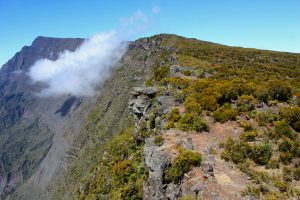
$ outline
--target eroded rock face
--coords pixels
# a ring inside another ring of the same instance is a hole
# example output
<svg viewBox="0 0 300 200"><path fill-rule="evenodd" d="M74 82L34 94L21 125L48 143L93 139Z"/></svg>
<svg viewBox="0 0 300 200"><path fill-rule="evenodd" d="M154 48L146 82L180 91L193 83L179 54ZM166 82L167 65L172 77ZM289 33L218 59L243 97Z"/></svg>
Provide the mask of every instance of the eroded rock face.
<svg viewBox="0 0 300 200"><path fill-rule="evenodd" d="M144 186L144 194L143 198L149 200L156 200L165 199L165 187L163 183L163 177L164 171L166 168L170 163L170 161L166 154L158 150L158 145L157 147L154 143L153 138L149 138L145 140L144 151L145 162L145 166L149 171L149 176ZM170 194L170 196L175 196L172 194ZM169 189L171 192L170 188Z"/></svg>
<svg viewBox="0 0 300 200"><path fill-rule="evenodd" d="M133 117L134 117L135 121L134 135L137 144L139 139L138 136L138 132L140 128L142 122L145 121L149 120L149 114L148 112L151 106L151 100L155 95L158 91L158 87L134 87L133 90L130 95L129 106L130 112Z"/></svg>

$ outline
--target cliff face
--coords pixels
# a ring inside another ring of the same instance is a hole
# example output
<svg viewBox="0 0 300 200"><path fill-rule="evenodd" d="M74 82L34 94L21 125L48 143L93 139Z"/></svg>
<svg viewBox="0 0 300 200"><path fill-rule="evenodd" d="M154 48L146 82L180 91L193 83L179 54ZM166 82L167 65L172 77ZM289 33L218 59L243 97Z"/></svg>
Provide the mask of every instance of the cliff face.
<svg viewBox="0 0 300 200"><path fill-rule="evenodd" d="M63 158L64 153L76 132L79 132L80 127L85 115L77 116L75 112L79 112L87 100L70 96L65 96L57 98L41 98L36 95L44 86L41 83L33 84L27 74L29 67L33 65L35 61L45 58L53 60L57 59L60 53L66 50L73 51L83 42L83 39L62 39L42 37L38 37L30 46L26 46L11 59L1 68L0 75L0 193L3 198L19 185L30 178L34 179L36 184L42 187L50 180L54 173L58 164ZM76 117L76 121L71 126L70 123ZM89 109L85 107L87 113ZM67 131L67 135L63 136Z"/></svg>

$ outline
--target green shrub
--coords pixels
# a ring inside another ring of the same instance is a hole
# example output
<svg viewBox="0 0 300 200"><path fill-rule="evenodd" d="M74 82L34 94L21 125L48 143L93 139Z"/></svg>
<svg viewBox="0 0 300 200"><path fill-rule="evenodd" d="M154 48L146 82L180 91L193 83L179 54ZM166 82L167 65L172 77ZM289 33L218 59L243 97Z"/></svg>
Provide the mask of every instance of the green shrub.
<svg viewBox="0 0 300 200"><path fill-rule="evenodd" d="M289 125L285 120L283 120L275 122L275 130L276 134L280 137L285 136L291 138L295 138L295 136L296 136L294 132Z"/></svg>
<svg viewBox="0 0 300 200"><path fill-rule="evenodd" d="M170 167L166 169L165 176L165 180L168 182L175 182L175 183L179 182L184 174L185 173L186 173L190 170L192 166L200 166L202 159L202 157L200 153L194 152L190 150L188 150L180 149L180 152L178 156Z"/></svg>
<svg viewBox="0 0 300 200"><path fill-rule="evenodd" d="M228 138L224 146L224 150L221 155L221 158L226 160L230 160L234 162L235 163L241 163L245 161L247 157L249 157L251 153L251 147L248 143L236 140L231 139L233 138Z"/></svg>
<svg viewBox="0 0 300 200"><path fill-rule="evenodd" d="M197 115L192 113L188 113L190 114L185 114L185 115L181 117L177 124L178 128L184 131L193 130L198 131L196 132L208 131L209 129L207 123Z"/></svg>
<svg viewBox="0 0 300 200"><path fill-rule="evenodd" d="M285 84L283 83L273 82L268 86L263 86L259 88L255 91L255 96L260 100L266 102L273 99L273 100L286 101L290 99L292 95L291 90L291 88Z"/></svg>
<svg viewBox="0 0 300 200"><path fill-rule="evenodd" d="M281 107L279 113L280 118L283 119L297 131L299 132L300 130L300 107L296 106L283 106L285 107Z"/></svg>
<svg viewBox="0 0 300 200"><path fill-rule="evenodd" d="M218 109L213 113L213 118L218 122L224 123L225 122L231 120L235 120L237 115L237 112L233 109L231 107L229 108L222 107Z"/></svg>
<svg viewBox="0 0 300 200"><path fill-rule="evenodd" d="M277 116L274 114L273 114L271 110L268 110L264 112L257 112L256 114L256 118L258 122L259 126L264 126L269 123L275 120L276 118L277 120Z"/></svg>
<svg viewBox="0 0 300 200"><path fill-rule="evenodd" d="M262 143L255 145L252 150L252 158L257 164L264 165L268 163L272 155L272 146L268 143Z"/></svg>
<svg viewBox="0 0 300 200"><path fill-rule="evenodd" d="M155 144L159 146L161 146L164 142L164 138L160 135L156 136L155 135L154 142Z"/></svg>
<svg viewBox="0 0 300 200"><path fill-rule="evenodd" d="M274 160L270 160L266 166L267 169L278 169L280 167L279 162L278 160L272 159Z"/></svg>
<svg viewBox="0 0 300 200"><path fill-rule="evenodd" d="M271 96L270 96L268 88L267 88L264 86L260 87L258 87L254 93L254 96L258 99L263 102L266 102L266 104L268 100L271 99Z"/></svg>
<svg viewBox="0 0 300 200"><path fill-rule="evenodd" d="M284 137L280 144L279 143L278 149L280 152L280 160L285 164L289 164L292 160L294 157L298 156L300 151L299 147L300 147L299 141L295 140L292 140L288 138Z"/></svg>
<svg viewBox="0 0 300 200"><path fill-rule="evenodd" d="M252 131L248 131L241 134L240 137L241 140L247 142L254 141L257 136L257 131L255 130L250 130Z"/></svg>
<svg viewBox="0 0 300 200"><path fill-rule="evenodd" d="M251 110L253 110L255 108L256 100L252 95L243 95L239 97L236 103L239 111L241 112L245 112Z"/></svg>
<svg viewBox="0 0 300 200"><path fill-rule="evenodd" d="M269 94L274 100L285 101L289 100L290 99L292 95L291 88L285 84L284 84L280 82L272 82L269 88Z"/></svg>
<svg viewBox="0 0 300 200"><path fill-rule="evenodd" d="M299 150L299 146L300 146L298 141L294 141L288 138L284 137L282 141L279 145L279 151L284 152L290 152L294 155L298 155L297 154Z"/></svg>
<svg viewBox="0 0 300 200"><path fill-rule="evenodd" d="M180 181L184 174L183 170L182 170L178 167L174 166L172 166L168 168L167 169L165 173L165 179L167 182L171 182L178 183Z"/></svg>

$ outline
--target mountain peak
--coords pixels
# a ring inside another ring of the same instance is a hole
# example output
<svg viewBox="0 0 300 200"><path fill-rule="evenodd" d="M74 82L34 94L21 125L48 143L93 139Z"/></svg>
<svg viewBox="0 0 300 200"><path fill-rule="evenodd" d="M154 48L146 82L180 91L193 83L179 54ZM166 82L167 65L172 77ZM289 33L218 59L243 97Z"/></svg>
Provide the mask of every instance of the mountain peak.
<svg viewBox="0 0 300 200"><path fill-rule="evenodd" d="M59 54L65 50L74 51L81 45L84 39L80 38L56 38L50 37L38 36L33 42L31 46L24 46L20 51L16 53L14 57L9 60L6 64L4 64L0 71L0 73L8 73L13 71L22 70L27 70L31 66L39 59L45 58L53 60L57 59Z"/></svg>
<svg viewBox="0 0 300 200"><path fill-rule="evenodd" d="M55 44L68 43L70 46L70 42L72 44L77 44L78 46L78 43L81 43L85 40L82 38L61 38L49 37L43 36L39 36L37 37L36 37L32 44L32 46L47 46Z"/></svg>

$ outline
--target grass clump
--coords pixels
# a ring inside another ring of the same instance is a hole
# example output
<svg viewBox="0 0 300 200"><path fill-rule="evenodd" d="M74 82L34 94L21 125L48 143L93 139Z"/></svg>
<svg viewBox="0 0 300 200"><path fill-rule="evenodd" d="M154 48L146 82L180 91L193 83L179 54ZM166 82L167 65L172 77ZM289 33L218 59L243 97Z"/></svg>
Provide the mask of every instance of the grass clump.
<svg viewBox="0 0 300 200"><path fill-rule="evenodd" d="M180 149L180 152L178 156L170 167L166 169L165 174L165 179L167 182L171 182L178 183L181 179L183 177L184 173L186 173L194 166L200 166L202 161L202 157L201 154L190 150Z"/></svg>

